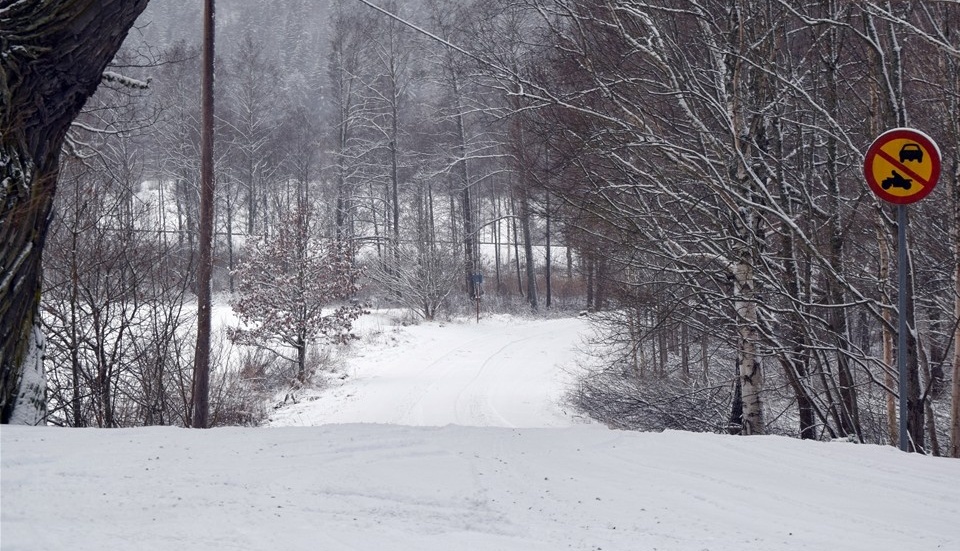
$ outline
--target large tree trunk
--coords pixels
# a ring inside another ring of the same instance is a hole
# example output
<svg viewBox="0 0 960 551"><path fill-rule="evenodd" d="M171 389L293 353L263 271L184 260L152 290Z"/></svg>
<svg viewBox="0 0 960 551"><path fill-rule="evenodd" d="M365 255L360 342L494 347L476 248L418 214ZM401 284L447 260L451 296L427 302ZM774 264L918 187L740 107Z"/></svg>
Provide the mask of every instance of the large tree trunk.
<svg viewBox="0 0 960 551"><path fill-rule="evenodd" d="M951 438L949 457L960 458L960 324L956 324L954 331L954 352L951 400L950 432ZM960 161L955 157L954 161L953 190L953 200L954 218L953 222L955 271L954 275L955 291L955 317L960 318Z"/></svg>
<svg viewBox="0 0 960 551"><path fill-rule="evenodd" d="M40 292L41 260L56 186L60 149L70 124L96 89L106 65L112 59L138 15L144 10L148 0L0 0L0 110L0 247L0 405L2 422L39 423L43 416L42 336L39 330L38 309Z"/></svg>

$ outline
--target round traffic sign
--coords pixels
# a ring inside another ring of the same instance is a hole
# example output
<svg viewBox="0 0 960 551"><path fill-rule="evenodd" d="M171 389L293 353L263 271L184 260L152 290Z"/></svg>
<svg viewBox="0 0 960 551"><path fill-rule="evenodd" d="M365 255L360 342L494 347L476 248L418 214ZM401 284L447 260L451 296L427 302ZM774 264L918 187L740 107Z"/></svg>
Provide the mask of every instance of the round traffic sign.
<svg viewBox="0 0 960 551"><path fill-rule="evenodd" d="M921 200L933 190L939 177L941 168L941 158L939 149L934 141L927 135L917 130L908 128L896 128L880 135L869 148L865 157L864 174L868 184L874 193L885 201L896 204L908 204Z"/></svg>

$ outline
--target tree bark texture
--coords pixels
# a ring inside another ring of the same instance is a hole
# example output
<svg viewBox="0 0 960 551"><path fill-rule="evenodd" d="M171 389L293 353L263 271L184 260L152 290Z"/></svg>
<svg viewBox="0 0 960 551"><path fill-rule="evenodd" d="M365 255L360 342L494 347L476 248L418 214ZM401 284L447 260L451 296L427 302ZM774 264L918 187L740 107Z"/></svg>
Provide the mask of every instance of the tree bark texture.
<svg viewBox="0 0 960 551"><path fill-rule="evenodd" d="M120 46L133 23L146 6L148 0L70 0L52 1L30 0L0 0L0 139L0 407L4 424L13 420L37 422L14 412L19 397L33 393L31 400L37 411L42 411L42 390L21 388L21 381L42 382L42 337L37 329L41 274L41 256L46 238L58 173L60 150L70 124L96 89L105 68ZM25 373L26 367L34 371L32 375Z"/></svg>
<svg viewBox="0 0 960 551"><path fill-rule="evenodd" d="M742 423L740 434L749 435L764 434L765 430L760 393L762 388L762 377L758 320L756 283L753 270L753 263L741 261L736 266L734 272L735 295L739 338L737 363L739 378L739 388L742 401Z"/></svg>
<svg viewBox="0 0 960 551"><path fill-rule="evenodd" d="M913 271L913 260L908 244L906 255L900 255L899 263L906 257L906 287L898 292L906 293L906 311L897 313L906 317L907 405L907 423L910 451L924 453L926 449L925 443L924 400L920 378L919 351L916 328L915 313L915 295ZM909 222L905 215L905 231L909 232ZM910 243L909 233L906 242Z"/></svg>
<svg viewBox="0 0 960 551"><path fill-rule="evenodd" d="M954 343L953 376L951 389L950 444L949 457L960 458L960 324L956 324L953 339ZM955 317L960 320L960 162L955 158L953 186L954 230L954 249Z"/></svg>

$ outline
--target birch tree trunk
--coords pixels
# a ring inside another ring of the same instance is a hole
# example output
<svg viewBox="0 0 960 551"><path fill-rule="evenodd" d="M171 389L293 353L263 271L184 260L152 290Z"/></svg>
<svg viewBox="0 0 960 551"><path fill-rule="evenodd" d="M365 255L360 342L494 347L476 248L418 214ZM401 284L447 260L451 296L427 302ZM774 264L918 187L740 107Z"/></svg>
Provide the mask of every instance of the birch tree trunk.
<svg viewBox="0 0 960 551"><path fill-rule="evenodd" d="M748 257L739 261L734 270L734 286L735 307L737 314L739 340L737 362L739 378L739 388L742 401L742 426L740 433L746 435L764 434L765 428L762 411L760 393L762 386L762 375L759 351L760 340L758 326L756 282L754 277L753 264Z"/></svg>
<svg viewBox="0 0 960 551"><path fill-rule="evenodd" d="M885 307L882 312L882 316L885 323L881 326L882 336L882 357L884 376L884 384L887 389L892 389L896 387L897 383L894 377L895 362L894 355L894 335L889 328L894 326L895 322L890 308ZM877 231L880 270L878 276L878 280L883 286L883 294L888 297L890 259L891 255L886 239L882 231ZM895 446L899 439L899 427L897 417L897 397L893 392L885 391L885 407L887 419L887 431L890 443ZM878 228L882 226L882 221L877 221ZM891 299L887 298L886 303L890 303Z"/></svg>
<svg viewBox="0 0 960 551"><path fill-rule="evenodd" d="M59 154L69 126L98 85L104 69L119 48L131 25L147 5L147 0L103 0L21 1L1 0L0 5L0 99L0 244L0 422L41 423L44 415L43 339L37 318L40 293L41 262L59 170Z"/></svg>

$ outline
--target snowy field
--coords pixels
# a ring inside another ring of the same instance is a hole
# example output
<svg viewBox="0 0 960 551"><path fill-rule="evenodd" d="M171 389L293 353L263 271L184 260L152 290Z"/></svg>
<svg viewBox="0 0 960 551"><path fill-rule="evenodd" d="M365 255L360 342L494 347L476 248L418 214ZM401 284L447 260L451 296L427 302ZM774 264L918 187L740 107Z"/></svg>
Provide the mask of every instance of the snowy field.
<svg viewBox="0 0 960 551"><path fill-rule="evenodd" d="M741 438L673 432L659 434L612 431L574 417L559 402L575 362L575 350L586 327L582 319L528 320L496 316L482 321L394 327L375 317L366 326L370 332L342 367L348 376L326 390L304 394L298 404L274 412L270 428L194 430L164 428L112 430L0 427L2 494L0 546L3 550L354 550L358 551L553 550L898 550L960 549L960 461L903 454L891 448L840 443L814 443L778 437Z"/></svg>

